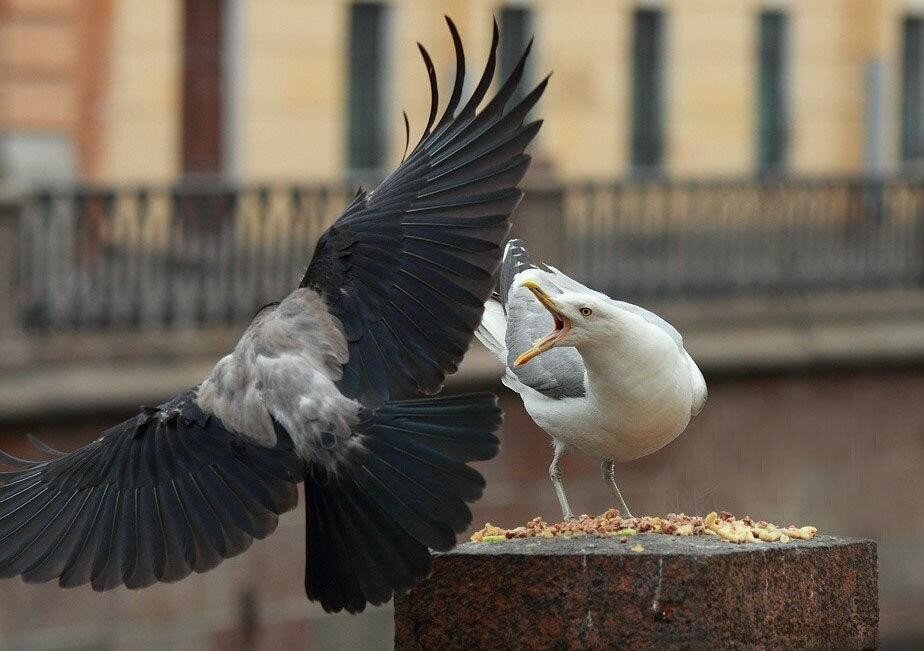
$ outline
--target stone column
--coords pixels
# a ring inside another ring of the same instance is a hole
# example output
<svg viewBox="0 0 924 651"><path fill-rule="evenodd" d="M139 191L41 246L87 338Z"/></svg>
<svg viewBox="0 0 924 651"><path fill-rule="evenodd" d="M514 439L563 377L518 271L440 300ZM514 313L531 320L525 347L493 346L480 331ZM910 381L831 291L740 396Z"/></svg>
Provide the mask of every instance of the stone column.
<svg viewBox="0 0 924 651"><path fill-rule="evenodd" d="M526 539L492 543L466 543L452 552L435 556L433 576L395 600L395 648L400 649L514 648L875 648L878 643L877 547L872 541L820 535L813 541L736 545L708 537L678 537L644 533L621 543L615 538Z"/></svg>

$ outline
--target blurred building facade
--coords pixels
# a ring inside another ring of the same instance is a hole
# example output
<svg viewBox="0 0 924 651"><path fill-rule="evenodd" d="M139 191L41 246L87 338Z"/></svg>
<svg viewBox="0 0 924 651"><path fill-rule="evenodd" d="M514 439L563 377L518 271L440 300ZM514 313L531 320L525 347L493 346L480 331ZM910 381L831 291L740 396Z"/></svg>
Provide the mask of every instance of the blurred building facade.
<svg viewBox="0 0 924 651"><path fill-rule="evenodd" d="M536 0L505 3L481 0L351 2L342 0L1 0L0 13L0 166L8 181L170 182L186 177L249 181L273 179L328 181L383 169L398 158L405 143L400 110L407 108L413 129L425 123L428 90L414 42L421 39L434 55L444 87L453 77L452 47L441 18L448 13L460 27L472 69L481 66L489 44L492 13L504 25L500 67L508 71L531 34L536 35L536 54L527 73L535 78L551 69L556 73L541 111L551 127L543 131L536 153L561 179L661 174L674 177L745 176L766 172L818 175L896 172L919 166L924 159L924 8L922 0L593 0L577 3Z"/></svg>
<svg viewBox="0 0 924 651"><path fill-rule="evenodd" d="M442 16L451 15L463 35L470 70L480 72L491 38L491 15L502 24L499 67L508 73L533 33L536 53L526 72L536 83L549 70L555 74L536 116L546 119L517 225L538 257L607 292L650 307L677 325L710 383L710 404L687 433L663 452L622 468L630 497L647 511L722 509L818 525L821 530L880 540L883 646L922 644L924 602L924 506L919 478L924 465L924 175L924 0L495 0L0 0L0 448L32 457L24 433L39 433L57 448L72 449L128 415L197 383L235 342L258 306L292 289L319 234L348 202L356 183L393 165L406 144L401 109L408 109L413 137L426 121L430 92L414 41L421 40L434 56L442 89L454 78L452 47ZM329 617L303 600L299 566L283 562L303 554L303 521L293 513L273 538L209 574L136 593L91 594L5 582L0 587L0 648L389 648L390 612L375 608L360 618ZM507 394L503 454L485 466L489 487L474 520L510 524L557 509L547 478L548 441ZM595 464L574 454L565 471L581 510L600 511L610 503ZM476 347L449 389L497 388L498 368Z"/></svg>

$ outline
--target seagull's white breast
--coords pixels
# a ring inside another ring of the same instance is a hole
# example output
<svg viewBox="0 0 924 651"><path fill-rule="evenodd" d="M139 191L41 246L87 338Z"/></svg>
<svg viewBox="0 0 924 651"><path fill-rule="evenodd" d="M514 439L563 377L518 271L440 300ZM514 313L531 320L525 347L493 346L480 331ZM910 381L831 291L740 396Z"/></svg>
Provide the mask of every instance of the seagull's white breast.
<svg viewBox="0 0 924 651"><path fill-rule="evenodd" d="M529 389L522 393L527 411L539 425L558 440L595 458L620 461L636 459L660 449L681 434L687 426L694 410L700 408L705 398L705 382L701 391L696 386L702 377L684 350L663 330L638 318L633 328L616 342L608 342L580 350L587 369L585 397L554 400Z"/></svg>

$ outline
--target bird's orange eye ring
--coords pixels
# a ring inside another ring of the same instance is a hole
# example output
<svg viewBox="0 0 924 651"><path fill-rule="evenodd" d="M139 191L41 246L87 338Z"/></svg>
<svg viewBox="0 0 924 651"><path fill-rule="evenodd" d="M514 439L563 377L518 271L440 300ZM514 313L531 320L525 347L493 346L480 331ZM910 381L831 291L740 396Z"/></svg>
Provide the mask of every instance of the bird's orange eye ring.
<svg viewBox="0 0 924 651"><path fill-rule="evenodd" d="M585 316L585 317L589 316L593 313L591 308L587 307L581 307L579 311L581 315Z"/></svg>

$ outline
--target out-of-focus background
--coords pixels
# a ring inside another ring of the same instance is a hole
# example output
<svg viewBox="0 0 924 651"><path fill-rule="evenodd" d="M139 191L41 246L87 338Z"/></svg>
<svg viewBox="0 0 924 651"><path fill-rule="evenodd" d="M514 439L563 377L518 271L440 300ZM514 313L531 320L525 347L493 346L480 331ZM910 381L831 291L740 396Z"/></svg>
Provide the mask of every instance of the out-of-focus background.
<svg viewBox="0 0 924 651"><path fill-rule="evenodd" d="M601 290L655 309L678 326L710 383L710 403L681 438L650 458L618 467L621 488L637 513L732 511L782 523L816 524L822 532L874 537L879 543L883 645L924 643L924 142L924 3L919 0L586 0L578 2L267 0L0 0L0 447L25 456L29 431L60 448L73 449L120 419L198 382L234 342L256 307L294 287L319 235L359 183L372 183L399 160L405 139L400 109L408 109L414 135L425 124L430 95L414 41L428 45L445 88L454 74L450 39L441 16L450 14L461 29L473 78L485 60L494 14L502 26L500 69L508 72L532 33L537 39L527 76L536 82L550 70L556 73L535 115L544 119L516 228L538 256ZM0 582L0 648L267 648L388 647L392 641L389 606L354 617L325 615L302 597L303 517L284 516L277 534L207 575L133 594ZM499 368L475 346L450 388L497 388L507 411L501 456L480 466L490 483L474 519L512 526L540 514L551 520L560 513L547 477L550 443L497 381ZM597 513L612 505L595 463L575 455L565 460L565 481L577 512Z"/></svg>

